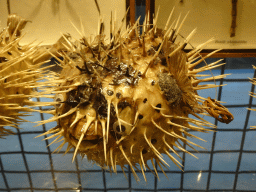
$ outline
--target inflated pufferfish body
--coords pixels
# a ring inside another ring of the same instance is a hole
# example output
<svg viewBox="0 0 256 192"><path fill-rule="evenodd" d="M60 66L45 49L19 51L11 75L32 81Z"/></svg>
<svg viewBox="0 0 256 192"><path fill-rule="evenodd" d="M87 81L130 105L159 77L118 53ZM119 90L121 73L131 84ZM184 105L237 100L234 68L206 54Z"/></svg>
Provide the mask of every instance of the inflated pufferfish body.
<svg viewBox="0 0 256 192"><path fill-rule="evenodd" d="M3 29L0 33L0 101L0 138L6 135L13 133L12 131L3 127L10 126L17 127L17 122L24 121L19 117L25 115L32 110L22 106L27 105L31 105L34 103L28 99L32 98L30 97L37 95L34 90L34 87L39 87L39 83L35 82L41 77L42 69L40 69L41 63L34 64L33 59L38 56L37 47L31 47L30 45L24 46L20 46L19 43L21 39L21 31L26 25L27 21L19 16L13 14L8 16L7 27Z"/></svg>
<svg viewBox="0 0 256 192"><path fill-rule="evenodd" d="M54 117L41 123L57 121L58 125L44 134L54 133L50 138L57 137L52 143L64 140L58 148L59 150L68 142L67 153L71 148L75 148L74 158L78 152L102 167L109 166L115 173L117 164L123 168L126 164L130 165L133 175L137 178L134 168L140 167L145 179L144 169L149 168L146 161L151 160L154 167L154 158L162 170L162 166L169 166L163 158L163 154L167 154L177 166L181 168L181 163L173 157L169 151L179 156L175 149L181 150L195 156L182 147L180 141L194 149L192 145L202 147L190 141L187 137L199 138L189 133L188 130L204 132L208 130L201 126L215 126L196 115L206 113L207 106L202 104L205 99L197 95L197 90L218 87L218 85L198 85L202 82L225 77L224 75L199 80L197 73L217 67L224 64L213 63L198 69L194 68L206 58L200 58L199 54L202 44L187 54L183 50L195 30L186 38L184 43L176 44L175 41L178 35L178 20L175 26L161 32L157 32L155 23L151 29L146 19L143 26L142 35L138 34L139 26L138 21L121 35L121 28L114 33L110 43L105 43L104 36L101 30L93 42L89 44L85 37L75 44L69 39L64 37L69 45L68 52L63 52L64 61L59 61L64 69L56 80L57 86L53 88L56 94L56 109L54 113ZM188 118L189 114L193 115L199 119Z"/></svg>

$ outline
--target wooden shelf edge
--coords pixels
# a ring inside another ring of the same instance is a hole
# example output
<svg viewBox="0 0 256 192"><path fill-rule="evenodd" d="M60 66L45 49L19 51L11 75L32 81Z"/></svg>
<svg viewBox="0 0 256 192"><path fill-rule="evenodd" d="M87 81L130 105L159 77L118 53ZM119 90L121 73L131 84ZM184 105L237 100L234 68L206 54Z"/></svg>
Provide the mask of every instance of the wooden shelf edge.
<svg viewBox="0 0 256 192"><path fill-rule="evenodd" d="M212 55L211 58L226 58L231 57L236 58L241 57L239 58L250 57L256 57L256 49L224 49ZM214 51L216 49L205 49L207 50L202 50L201 53L202 56L205 56L210 53ZM192 50L190 50L185 50L185 52L188 52Z"/></svg>

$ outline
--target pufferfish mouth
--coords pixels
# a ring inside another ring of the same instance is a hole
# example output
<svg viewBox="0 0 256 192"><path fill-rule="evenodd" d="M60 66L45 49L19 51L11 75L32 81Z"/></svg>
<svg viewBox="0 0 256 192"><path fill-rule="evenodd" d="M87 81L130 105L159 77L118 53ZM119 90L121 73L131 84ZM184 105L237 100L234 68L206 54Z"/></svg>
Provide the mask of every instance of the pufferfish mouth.
<svg viewBox="0 0 256 192"><path fill-rule="evenodd" d="M85 125L86 125L86 120L84 119L79 120L72 130L67 132L68 136L72 143L74 147L77 147L78 144L80 139L81 139L81 135L83 137L81 143L80 142L79 149L80 151L84 151L95 147L103 140L102 136L96 133L94 125L90 125L85 135L83 136L82 135L82 131Z"/></svg>
<svg viewBox="0 0 256 192"><path fill-rule="evenodd" d="M99 137L95 139L90 140L86 139L86 136L84 136L84 138L81 143L79 147L80 152L81 151L85 151L89 149L95 148L99 143L103 141L103 138ZM79 141L79 139L78 139L71 134L70 133L69 137L71 140L72 144L76 147Z"/></svg>

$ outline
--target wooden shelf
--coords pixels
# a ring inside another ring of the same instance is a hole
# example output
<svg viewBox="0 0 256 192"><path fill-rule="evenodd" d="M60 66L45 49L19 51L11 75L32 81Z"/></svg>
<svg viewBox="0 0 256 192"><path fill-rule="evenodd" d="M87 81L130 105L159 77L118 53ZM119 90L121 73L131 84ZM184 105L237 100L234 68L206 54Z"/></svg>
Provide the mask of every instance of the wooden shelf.
<svg viewBox="0 0 256 192"><path fill-rule="evenodd" d="M256 57L256 49L225 49L216 53L211 56L213 58L226 58L230 57L237 58L252 57ZM207 50L202 50L201 53L202 56L205 56L215 50L213 49L205 49ZM188 52L191 50L186 50L184 51Z"/></svg>

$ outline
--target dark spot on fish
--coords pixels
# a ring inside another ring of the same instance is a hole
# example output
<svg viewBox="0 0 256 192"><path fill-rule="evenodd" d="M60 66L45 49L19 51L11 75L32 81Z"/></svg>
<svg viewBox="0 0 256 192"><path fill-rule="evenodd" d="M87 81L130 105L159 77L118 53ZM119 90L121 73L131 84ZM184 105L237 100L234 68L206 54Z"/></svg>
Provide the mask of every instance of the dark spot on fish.
<svg viewBox="0 0 256 192"><path fill-rule="evenodd" d="M158 141L155 139L151 139L151 143L154 144Z"/></svg>
<svg viewBox="0 0 256 192"><path fill-rule="evenodd" d="M157 108L161 108L161 104L157 104L156 106ZM155 109L159 114L160 110L158 109Z"/></svg>
<svg viewBox="0 0 256 192"><path fill-rule="evenodd" d="M119 124L116 128L116 130L118 133L122 133L125 132L126 129L124 125L121 125L121 129L120 127Z"/></svg>
<svg viewBox="0 0 256 192"><path fill-rule="evenodd" d="M162 57L161 59L161 63L163 66L167 66L167 62L166 57Z"/></svg>
<svg viewBox="0 0 256 192"><path fill-rule="evenodd" d="M142 151L142 154L146 154L147 152L146 148L145 150L144 148Z"/></svg>
<svg viewBox="0 0 256 192"><path fill-rule="evenodd" d="M0 57L0 63L5 62L9 61L8 60L8 59L4 57Z"/></svg>
<svg viewBox="0 0 256 192"><path fill-rule="evenodd" d="M117 92L119 93L116 93L116 96L119 100L121 97L121 93Z"/></svg>

